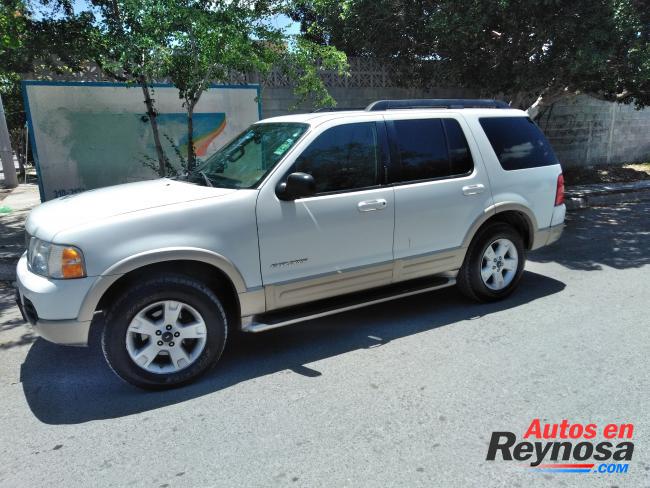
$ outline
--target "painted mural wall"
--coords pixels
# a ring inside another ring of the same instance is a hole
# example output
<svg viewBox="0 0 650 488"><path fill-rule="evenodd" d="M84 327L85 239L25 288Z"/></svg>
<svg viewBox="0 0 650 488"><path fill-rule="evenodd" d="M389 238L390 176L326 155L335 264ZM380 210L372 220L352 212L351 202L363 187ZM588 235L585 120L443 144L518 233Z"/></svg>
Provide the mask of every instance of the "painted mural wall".
<svg viewBox="0 0 650 488"><path fill-rule="evenodd" d="M140 87L114 83L94 82L35 82L26 81L23 86L31 140L35 153L41 188L41 199L46 200L104 186L156 178L157 161L151 128L146 113L143 95ZM204 93L195 109L194 120L195 149L199 159L206 158L239 133L260 118L259 91L257 85L235 85L231 86L214 86ZM153 95L157 109L159 129L165 153L172 165L180 171L187 152L187 119L176 89L168 85L155 85Z"/></svg>

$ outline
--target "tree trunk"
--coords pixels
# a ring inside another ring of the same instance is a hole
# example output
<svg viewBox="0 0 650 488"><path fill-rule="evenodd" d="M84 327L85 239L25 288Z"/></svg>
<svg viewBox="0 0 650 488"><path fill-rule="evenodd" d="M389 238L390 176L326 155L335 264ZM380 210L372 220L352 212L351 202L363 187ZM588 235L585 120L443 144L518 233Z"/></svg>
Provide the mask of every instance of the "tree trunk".
<svg viewBox="0 0 650 488"><path fill-rule="evenodd" d="M147 113L152 129L156 153L159 163L159 175L163 178L166 174L166 158L161 143L153 100L151 97L148 84L145 78L142 75L139 79L139 83L142 89L145 98L145 102Z"/></svg>
<svg viewBox="0 0 650 488"><path fill-rule="evenodd" d="M194 169L196 158L194 147L193 130L193 111L194 105L188 105L187 115L188 115L187 123L188 133L188 155L187 159L188 171Z"/></svg>

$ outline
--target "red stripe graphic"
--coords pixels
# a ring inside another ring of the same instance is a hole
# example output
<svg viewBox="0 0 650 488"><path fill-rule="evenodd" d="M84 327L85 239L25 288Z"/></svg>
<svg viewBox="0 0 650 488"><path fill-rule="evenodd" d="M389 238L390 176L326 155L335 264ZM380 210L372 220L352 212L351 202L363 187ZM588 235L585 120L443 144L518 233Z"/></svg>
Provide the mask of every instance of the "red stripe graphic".
<svg viewBox="0 0 650 488"><path fill-rule="evenodd" d="M578 468L593 468L594 464L541 464L533 468L569 468L573 469Z"/></svg>

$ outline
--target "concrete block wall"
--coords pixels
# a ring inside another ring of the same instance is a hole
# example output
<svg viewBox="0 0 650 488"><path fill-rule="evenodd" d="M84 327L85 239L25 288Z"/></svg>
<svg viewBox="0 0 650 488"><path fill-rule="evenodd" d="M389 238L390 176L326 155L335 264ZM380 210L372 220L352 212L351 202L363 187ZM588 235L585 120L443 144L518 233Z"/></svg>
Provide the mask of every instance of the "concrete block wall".
<svg viewBox="0 0 650 488"><path fill-rule="evenodd" d="M650 161L650 108L636 110L633 104L627 105L604 101L585 95L569 96L558 102L542 116L538 123L549 139L564 167L607 165ZM445 88L422 89L387 86L381 87L329 87L330 92L337 102L337 108L363 108L373 101L383 99L426 98L470 98L476 96L471 91L463 89ZM262 91L262 116L265 118L292 113L311 112L314 106L308 102L297 105L291 87L265 87Z"/></svg>
<svg viewBox="0 0 650 488"><path fill-rule="evenodd" d="M455 98L472 97L473 95L470 91L462 89L450 89L442 88L426 89L391 87L329 87L328 90L337 102L337 108L363 108L373 101L384 99L429 98ZM262 91L262 116L265 118L293 113L310 112L314 109L311 103L303 103L294 108L296 101L291 88L279 87L264 87Z"/></svg>
<svg viewBox="0 0 650 488"><path fill-rule="evenodd" d="M537 121L549 139L564 167L592 166L650 161L650 108L636 110L633 104L627 105L604 101L585 95L579 95L566 98L558 102Z"/></svg>

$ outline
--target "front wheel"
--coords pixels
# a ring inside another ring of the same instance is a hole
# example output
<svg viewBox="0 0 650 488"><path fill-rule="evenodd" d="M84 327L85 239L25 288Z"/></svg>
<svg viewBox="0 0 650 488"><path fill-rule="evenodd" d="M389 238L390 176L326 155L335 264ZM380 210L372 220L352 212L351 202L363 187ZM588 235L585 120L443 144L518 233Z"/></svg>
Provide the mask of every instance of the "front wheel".
<svg viewBox="0 0 650 488"><path fill-rule="evenodd" d="M149 389L166 389L189 383L204 373L218 361L224 348L227 335L227 319L220 301L209 288L199 281L180 275L159 275L151 278L128 289L108 311L102 338L102 347L108 364L120 378L138 387Z"/></svg>
<svg viewBox="0 0 650 488"><path fill-rule="evenodd" d="M473 239L457 278L458 286L462 293L471 298L478 301L493 301L506 297L514 290L522 276L525 262L525 250L522 237L514 228L507 224L499 222L495 222L481 229Z"/></svg>

